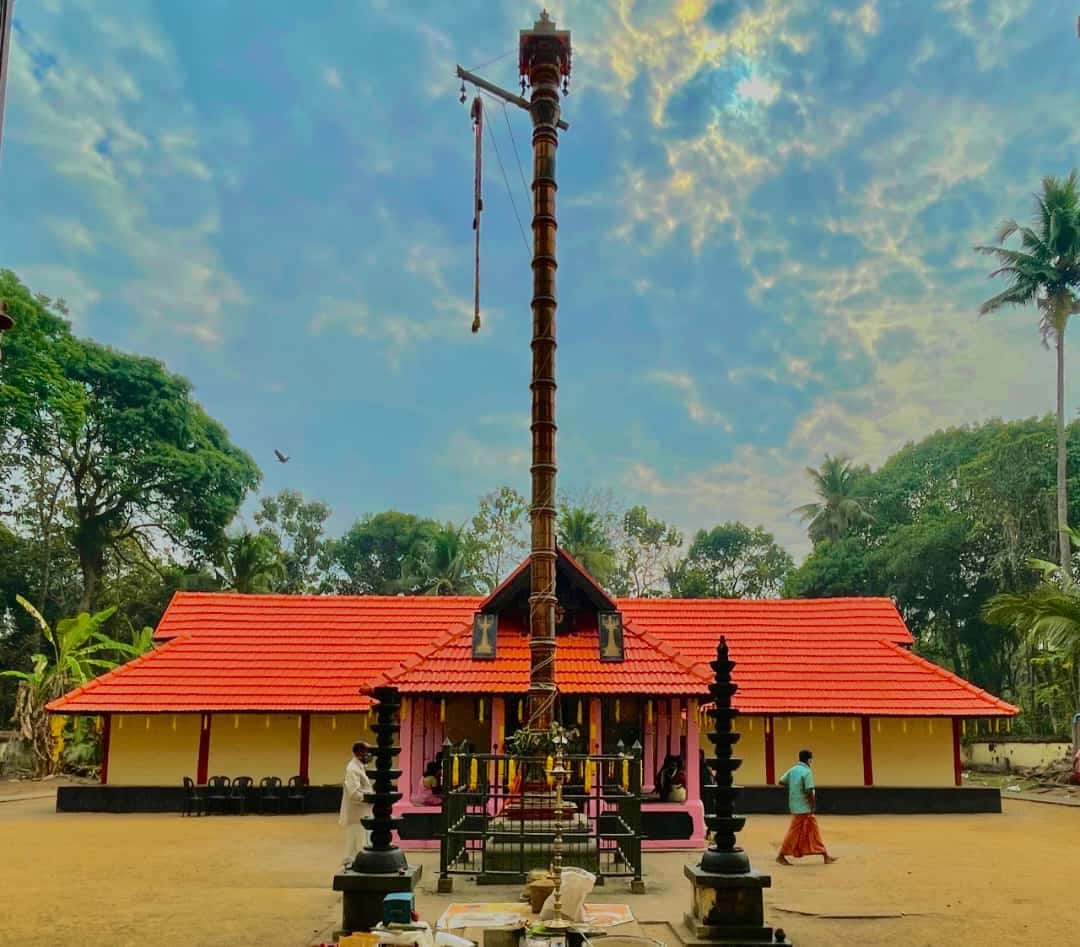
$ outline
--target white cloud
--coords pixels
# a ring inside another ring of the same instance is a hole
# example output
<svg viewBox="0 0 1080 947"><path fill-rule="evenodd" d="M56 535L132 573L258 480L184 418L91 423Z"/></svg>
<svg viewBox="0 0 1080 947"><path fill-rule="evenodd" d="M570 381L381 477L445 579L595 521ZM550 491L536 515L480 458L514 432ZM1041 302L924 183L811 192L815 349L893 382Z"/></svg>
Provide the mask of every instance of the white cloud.
<svg viewBox="0 0 1080 947"><path fill-rule="evenodd" d="M760 75L753 75L739 81L736 85L735 92L738 97L767 107L773 104L780 95L780 85Z"/></svg>
<svg viewBox="0 0 1080 947"><path fill-rule="evenodd" d="M134 275L118 284L107 265L94 270L94 295L126 299L147 328L184 335L214 345L247 297L223 265L217 251L217 199L192 108L180 92L184 85L165 36L151 23L133 15L118 21L95 5L77 4L64 14L66 30L58 27L48 35L24 29L13 46L9 77L9 99L19 102L20 120L9 128L13 145L28 150L73 189L91 210L74 223L53 218L46 226L70 249L101 254L129 263ZM24 272L48 273L39 259L12 260ZM43 54L55 58L54 66L35 74L31 57ZM146 88L169 88L168 103L146 99ZM162 192L171 195L167 207L158 207ZM58 292L46 283L39 288L52 295Z"/></svg>
<svg viewBox="0 0 1080 947"><path fill-rule="evenodd" d="M338 91L343 88L343 80L340 72L336 67L329 66L324 68L323 73L323 80L327 86Z"/></svg>
<svg viewBox="0 0 1080 947"><path fill-rule="evenodd" d="M700 394L697 383L692 376L684 372L655 371L648 374L649 379L663 386L675 389L683 395L683 406L690 420L699 425L717 425L730 433L733 429L731 423L724 415L708 406Z"/></svg>

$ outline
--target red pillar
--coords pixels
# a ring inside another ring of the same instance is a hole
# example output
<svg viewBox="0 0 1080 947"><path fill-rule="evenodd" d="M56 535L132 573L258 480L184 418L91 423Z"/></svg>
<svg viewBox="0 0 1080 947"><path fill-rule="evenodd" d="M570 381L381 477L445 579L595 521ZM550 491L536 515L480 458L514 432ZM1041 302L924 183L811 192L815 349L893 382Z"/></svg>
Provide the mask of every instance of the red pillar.
<svg viewBox="0 0 1080 947"><path fill-rule="evenodd" d="M111 732L111 714L107 713L103 715L102 744L102 759L100 775L100 781L102 785L107 784L108 765L109 759Z"/></svg>
<svg viewBox="0 0 1080 947"><path fill-rule="evenodd" d="M774 718L768 715L765 719L765 780L767 785L772 785L776 783L775 760L774 737Z"/></svg>
<svg viewBox="0 0 1080 947"><path fill-rule="evenodd" d="M310 714L302 713L300 719L300 737L299 760L299 769L298 774L304 781L308 780L309 776L310 734Z"/></svg>
<svg viewBox="0 0 1080 947"><path fill-rule="evenodd" d="M961 721L957 718L952 718L953 751L954 775L954 784L957 786L962 786L962 771L961 748L960 738L961 732Z"/></svg>
<svg viewBox="0 0 1080 947"><path fill-rule="evenodd" d="M873 786L873 772L872 749L870 718L864 715L861 719L862 749L864 780L864 786Z"/></svg>
<svg viewBox="0 0 1080 947"><path fill-rule="evenodd" d="M212 718L210 713L202 714L196 781L198 785L205 785L208 778L208 770L210 743L210 733Z"/></svg>

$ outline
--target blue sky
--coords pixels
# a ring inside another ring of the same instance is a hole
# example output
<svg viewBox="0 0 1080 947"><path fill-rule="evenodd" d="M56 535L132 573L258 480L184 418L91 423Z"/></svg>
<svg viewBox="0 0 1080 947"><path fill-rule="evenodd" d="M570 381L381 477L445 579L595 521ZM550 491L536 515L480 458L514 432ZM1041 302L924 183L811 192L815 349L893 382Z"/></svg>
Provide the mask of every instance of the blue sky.
<svg viewBox="0 0 1080 947"><path fill-rule="evenodd" d="M971 245L989 240L1002 216L1026 217L1042 174L1067 172L1080 154L1076 109L1080 64L1074 5L1056 0L763 0L696 2L570 0L548 6L560 27L573 30L574 68L559 156L559 487L613 491L688 529L736 518L768 527L797 554L806 544L792 508L810 498L803 468L831 450L875 465L906 442L947 424L1041 413L1053 407L1053 356L1041 348L1033 312L976 319L977 303L995 291ZM528 228L527 197L515 151L529 174L529 116L488 102L487 117L506 176L486 136L481 334L472 336L472 130L452 72L456 61L514 89L517 34L539 11L523 3L324 0L312 4L25 0L18 2L0 171L0 259L39 292L67 298L79 333L161 359L194 382L198 397L265 469L264 491L292 487L332 504L338 529L361 513L392 507L460 521L501 482L527 489L530 260L506 188ZM1067 410L1074 412L1080 347L1072 345ZM294 458L276 465L275 446Z"/></svg>

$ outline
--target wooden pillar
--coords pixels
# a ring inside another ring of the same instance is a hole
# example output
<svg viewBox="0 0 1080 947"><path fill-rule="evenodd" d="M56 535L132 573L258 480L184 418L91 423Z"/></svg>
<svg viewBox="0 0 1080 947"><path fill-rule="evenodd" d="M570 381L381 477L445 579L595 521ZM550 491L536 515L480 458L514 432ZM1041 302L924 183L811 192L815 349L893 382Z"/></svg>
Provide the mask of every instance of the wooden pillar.
<svg viewBox="0 0 1080 947"><path fill-rule="evenodd" d="M493 697L491 699L491 733L490 737L491 747L490 752L497 755L504 752L506 733L506 701L504 697ZM496 764L492 761L489 765L488 779L490 784L502 786L505 776L503 763Z"/></svg>
<svg viewBox="0 0 1080 947"><path fill-rule="evenodd" d="M299 764L298 775L305 781L309 779L310 741L310 727L311 721L309 712L300 714L300 731Z"/></svg>
<svg viewBox="0 0 1080 947"><path fill-rule="evenodd" d="M603 729L602 710L602 700L598 697L590 697L589 702L589 733L588 737L589 753L597 754L602 752Z"/></svg>
<svg viewBox="0 0 1080 947"><path fill-rule="evenodd" d="M100 775L100 781L102 785L107 784L107 780L111 734L111 714L107 713L103 715L102 726L102 759Z"/></svg>
<svg viewBox="0 0 1080 947"><path fill-rule="evenodd" d="M861 719L862 745L863 771L864 777L864 786L873 786L873 771L872 746L870 718L864 715Z"/></svg>
<svg viewBox="0 0 1080 947"><path fill-rule="evenodd" d="M208 778L208 769L212 719L212 714L205 713L201 715L200 743L199 744L196 783L200 785L205 785Z"/></svg>
<svg viewBox="0 0 1080 947"><path fill-rule="evenodd" d="M657 769L656 760L657 716L660 702L651 699L646 700L643 710L644 716L643 740L644 746L644 760L643 791L655 791L655 776ZM653 708L650 714L649 707Z"/></svg>
<svg viewBox="0 0 1080 947"><path fill-rule="evenodd" d="M681 733L681 701L678 697L670 699L669 753L676 755L681 755L682 750Z"/></svg>
<svg viewBox="0 0 1080 947"><path fill-rule="evenodd" d="M961 722L959 718L952 718L952 738L953 754L954 776L954 783L957 787L962 785L962 770L961 747L960 737L961 735Z"/></svg>
<svg viewBox="0 0 1080 947"><path fill-rule="evenodd" d="M687 728L685 769L687 784L687 800L701 800L700 783L700 759L699 755L700 735L697 719L698 703L696 699L690 698L687 705Z"/></svg>
<svg viewBox="0 0 1080 947"><path fill-rule="evenodd" d="M504 751L506 727L506 701L504 697L492 697L491 728L491 752L498 755Z"/></svg>
<svg viewBox="0 0 1080 947"><path fill-rule="evenodd" d="M774 785L776 781L774 735L775 723L774 717L770 715L765 717L764 721L765 725L765 780L767 785Z"/></svg>

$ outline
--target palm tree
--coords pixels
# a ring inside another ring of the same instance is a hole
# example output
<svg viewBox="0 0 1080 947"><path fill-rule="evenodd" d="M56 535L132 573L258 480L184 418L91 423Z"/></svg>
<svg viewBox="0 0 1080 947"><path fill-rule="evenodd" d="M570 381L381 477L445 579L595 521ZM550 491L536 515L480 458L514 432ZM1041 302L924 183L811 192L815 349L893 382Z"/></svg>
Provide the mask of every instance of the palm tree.
<svg viewBox="0 0 1080 947"><path fill-rule="evenodd" d="M615 553L611 543L604 531L600 513L580 507L568 507L561 511L557 525L558 545L578 561L599 584L607 586L614 572L615 566Z"/></svg>
<svg viewBox="0 0 1080 947"><path fill-rule="evenodd" d="M429 595L468 595L477 593L479 580L479 552L475 538L464 526L457 527L448 522L429 539L421 542L404 561L400 587L405 591Z"/></svg>
<svg viewBox="0 0 1080 947"><path fill-rule="evenodd" d="M872 518L865 508L866 498L859 494L859 484L862 474L847 457L825 455L824 462L818 470L807 466L806 470L814 484L819 501L802 505L794 510L804 521L809 520L808 535L815 544L825 539L837 540L848 533L854 526L869 522Z"/></svg>
<svg viewBox="0 0 1080 947"><path fill-rule="evenodd" d="M235 536L226 538L222 552L218 576L226 589L247 594L265 593L273 590L274 586L284 578L284 569L279 550L272 538L264 534L244 530Z"/></svg>
<svg viewBox="0 0 1080 947"><path fill-rule="evenodd" d="M1066 475L1066 446L1064 412L1064 339L1068 319L1077 309L1076 291L1080 281L1080 194L1076 170L1063 179L1048 176L1043 179L1041 193L1035 195L1035 210L1032 226L1022 227L1014 220L1005 220L996 236L997 246L976 246L976 251L994 256L1000 264L989 276L1005 275L1012 283L1008 288L982 304L979 315L993 312L1005 306L1034 304L1039 312L1044 346L1055 345L1057 361L1057 512L1059 531L1059 562L1065 566L1071 554L1066 530L1068 515ZM1015 234L1020 234L1021 250L1006 248L1005 243Z"/></svg>
<svg viewBox="0 0 1080 947"><path fill-rule="evenodd" d="M111 607L92 615L84 612L75 617L57 621L55 629L51 628L37 609L21 595L16 595L17 602L35 621L53 653L32 655L32 671L0 670L0 675L16 678L20 681L16 695L14 715L20 735L29 745L36 775L48 775L54 771L58 762L58 743L51 727L46 705L70 690L117 666L117 661L109 657L110 653L134 657L137 652L134 646L110 638L101 629L117 609Z"/></svg>

